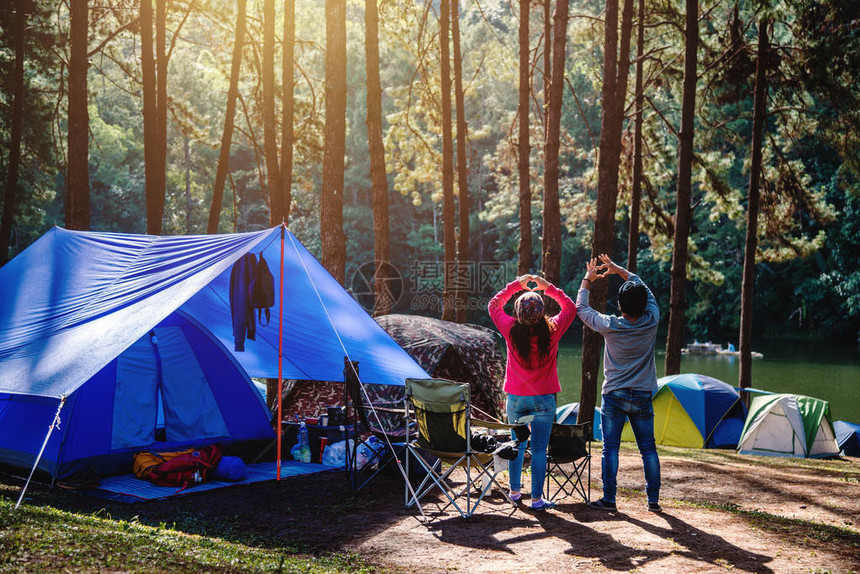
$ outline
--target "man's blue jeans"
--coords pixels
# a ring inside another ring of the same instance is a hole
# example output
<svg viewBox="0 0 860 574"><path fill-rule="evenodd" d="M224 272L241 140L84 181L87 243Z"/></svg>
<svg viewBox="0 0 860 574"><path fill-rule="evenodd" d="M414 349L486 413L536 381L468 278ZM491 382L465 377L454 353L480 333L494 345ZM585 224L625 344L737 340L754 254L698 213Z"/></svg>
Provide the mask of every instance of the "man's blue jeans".
<svg viewBox="0 0 860 574"><path fill-rule="evenodd" d="M556 394L525 396L508 394L507 401L507 414L509 423L515 424L524 415L536 415L530 424L531 464L531 497L535 499L542 498L544 482L547 468L547 447L553 423L555 419L556 403ZM526 442L520 442L517 458L509 463L510 490L518 492L521 488L521 478Z"/></svg>
<svg viewBox="0 0 860 574"><path fill-rule="evenodd" d="M660 479L660 469L654 434L654 416L651 392L626 389L619 389L602 395L602 406L601 419L603 439L602 464L603 498L607 503L614 503L616 499L619 445L625 419L629 419L642 457L645 477L648 503L657 503L659 499Z"/></svg>

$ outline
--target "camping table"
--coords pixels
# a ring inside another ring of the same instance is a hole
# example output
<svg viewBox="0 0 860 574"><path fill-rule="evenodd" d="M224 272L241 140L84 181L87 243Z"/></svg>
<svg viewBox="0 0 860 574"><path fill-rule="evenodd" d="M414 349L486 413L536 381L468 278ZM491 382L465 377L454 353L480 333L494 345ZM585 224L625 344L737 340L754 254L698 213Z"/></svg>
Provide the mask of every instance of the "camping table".
<svg viewBox="0 0 860 574"><path fill-rule="evenodd" d="M353 437L354 433L354 429L352 425L333 425L325 426L306 424L308 434L311 452L311 462L320 462L320 439L325 437L328 441L328 445ZM298 441L298 433L299 423L294 421L285 421L282 422L282 456L286 459L291 459L290 454L290 450Z"/></svg>

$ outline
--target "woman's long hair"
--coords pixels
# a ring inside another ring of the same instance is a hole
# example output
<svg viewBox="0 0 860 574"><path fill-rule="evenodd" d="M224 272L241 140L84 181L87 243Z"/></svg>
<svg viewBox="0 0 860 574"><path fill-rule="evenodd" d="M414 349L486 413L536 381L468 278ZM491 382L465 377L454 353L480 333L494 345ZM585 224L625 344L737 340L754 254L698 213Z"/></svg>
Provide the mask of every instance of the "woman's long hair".
<svg viewBox="0 0 860 574"><path fill-rule="evenodd" d="M515 350L522 360L526 363L530 362L532 336L538 335L537 343L539 354L539 359L542 360L549 354L550 348L551 327L546 316L544 316L535 325L526 325L518 321L511 328L510 336Z"/></svg>

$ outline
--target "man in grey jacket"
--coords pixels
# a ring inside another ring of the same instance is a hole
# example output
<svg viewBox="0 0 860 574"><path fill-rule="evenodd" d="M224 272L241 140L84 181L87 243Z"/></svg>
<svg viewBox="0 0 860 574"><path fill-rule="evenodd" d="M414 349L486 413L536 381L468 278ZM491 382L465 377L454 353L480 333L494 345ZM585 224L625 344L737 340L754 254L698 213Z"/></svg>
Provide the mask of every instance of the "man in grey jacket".
<svg viewBox="0 0 860 574"><path fill-rule="evenodd" d="M629 418L643 461L649 511L662 512L659 504L660 470L654 435L654 414L651 399L657 385L654 355L659 313L658 305L651 291L638 276L615 264L606 254L587 262L587 271L579 289L576 303L578 316L584 324L604 337L604 380L602 388L602 411L601 415L603 440L602 465L603 498L589 504L596 509L616 511L618 456L621 435L625 419ZM593 282L613 274L619 275L625 282L619 290L618 300L621 316L601 314L589 306L590 287Z"/></svg>

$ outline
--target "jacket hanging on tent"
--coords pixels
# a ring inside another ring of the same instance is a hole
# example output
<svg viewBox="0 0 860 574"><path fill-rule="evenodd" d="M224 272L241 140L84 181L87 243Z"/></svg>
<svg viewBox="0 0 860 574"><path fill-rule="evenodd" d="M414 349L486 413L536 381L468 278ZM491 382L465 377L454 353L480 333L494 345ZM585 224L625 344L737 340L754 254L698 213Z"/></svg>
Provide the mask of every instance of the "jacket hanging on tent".
<svg viewBox="0 0 860 574"><path fill-rule="evenodd" d="M254 341L256 337L254 311L252 306L251 287L256 274L258 264L256 256L252 253L246 253L235 262L231 270L230 279L230 304L233 328L234 350L240 352L245 350L245 339Z"/></svg>

